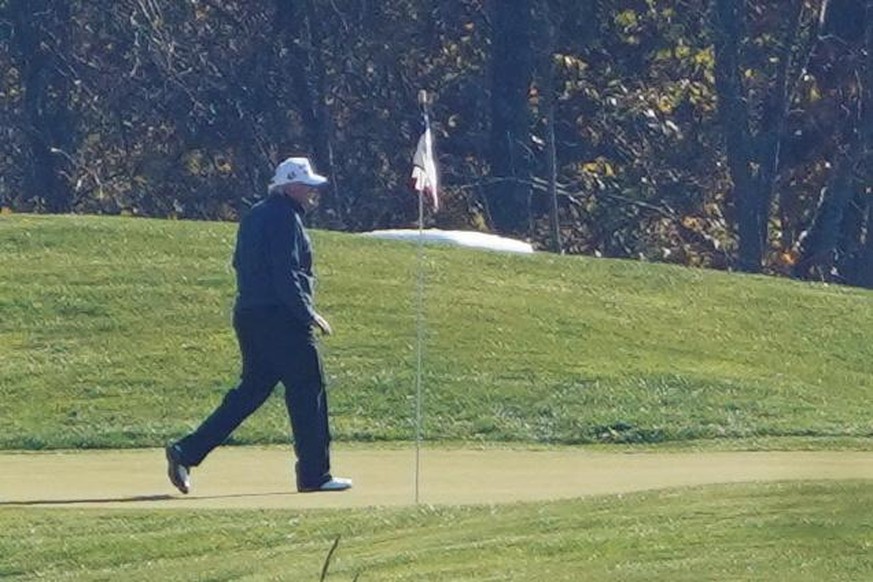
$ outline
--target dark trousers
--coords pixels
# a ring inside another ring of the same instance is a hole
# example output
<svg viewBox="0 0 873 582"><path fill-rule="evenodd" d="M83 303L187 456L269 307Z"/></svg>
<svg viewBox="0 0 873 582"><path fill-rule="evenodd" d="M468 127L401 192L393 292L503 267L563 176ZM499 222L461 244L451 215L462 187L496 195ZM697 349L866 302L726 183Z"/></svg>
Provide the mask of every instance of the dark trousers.
<svg viewBox="0 0 873 582"><path fill-rule="evenodd" d="M294 439L294 449L297 457L296 474L298 488L316 488L330 479L329 445L331 440L328 423L328 413L321 361L311 327L300 325L284 308L271 308L236 310L233 321L242 357L242 372L240 385L227 393L219 406L193 433L176 443L181 452L181 461L188 466L196 466L216 447L220 444L251 414L260 407L280 380L285 388L285 399Z"/></svg>

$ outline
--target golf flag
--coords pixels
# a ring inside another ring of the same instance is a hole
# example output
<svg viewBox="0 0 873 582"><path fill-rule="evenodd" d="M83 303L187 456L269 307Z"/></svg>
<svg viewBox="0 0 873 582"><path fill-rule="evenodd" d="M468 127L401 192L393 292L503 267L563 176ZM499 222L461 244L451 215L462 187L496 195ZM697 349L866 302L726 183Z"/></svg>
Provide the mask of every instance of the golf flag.
<svg viewBox="0 0 873 582"><path fill-rule="evenodd" d="M438 195L438 179L431 132L429 124L419 139L413 158L412 185L415 191L421 196L427 196L431 201L434 211L438 210L439 206Z"/></svg>

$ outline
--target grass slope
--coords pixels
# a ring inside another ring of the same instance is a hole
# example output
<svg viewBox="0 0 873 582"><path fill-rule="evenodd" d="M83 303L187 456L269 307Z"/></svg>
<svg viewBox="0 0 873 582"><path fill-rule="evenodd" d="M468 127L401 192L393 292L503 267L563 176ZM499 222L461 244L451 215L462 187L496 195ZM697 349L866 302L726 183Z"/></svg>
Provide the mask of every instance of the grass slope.
<svg viewBox="0 0 873 582"><path fill-rule="evenodd" d="M670 580L867 580L873 578L873 512L873 492L867 483L818 483L716 486L540 504L520 504L488 507L380 509L305 512L279 511L192 511L0 510L0 578L12 580L47 579L61 580L317 580L331 543L340 535L340 543L331 563L329 580L442 580Z"/></svg>
<svg viewBox="0 0 873 582"><path fill-rule="evenodd" d="M545 255L522 256L452 248L429 248L426 253L425 438L432 440L469 440L549 443L654 442L771 436L867 437L873 427L868 409L873 371L873 296L868 291L643 263ZM238 376L238 354L229 319L234 290L230 260L236 225L102 217L0 215L0 448L155 446L194 427L213 408ZM319 277L318 304L337 332L323 343L336 439L361 441L410 439L412 431L414 376L416 251L414 245L319 231L313 232ZM274 398L236 432L236 442L283 442L289 433L281 398Z"/></svg>

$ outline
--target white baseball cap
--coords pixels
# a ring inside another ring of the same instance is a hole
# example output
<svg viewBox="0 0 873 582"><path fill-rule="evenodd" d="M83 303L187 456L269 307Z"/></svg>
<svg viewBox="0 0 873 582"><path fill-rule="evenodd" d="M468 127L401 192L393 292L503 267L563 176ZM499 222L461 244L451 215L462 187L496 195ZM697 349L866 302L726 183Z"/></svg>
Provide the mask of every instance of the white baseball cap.
<svg viewBox="0 0 873 582"><path fill-rule="evenodd" d="M304 157L289 157L278 165L268 187L269 190L292 183L300 183L311 186L320 186L328 182L327 178L314 172L309 159Z"/></svg>

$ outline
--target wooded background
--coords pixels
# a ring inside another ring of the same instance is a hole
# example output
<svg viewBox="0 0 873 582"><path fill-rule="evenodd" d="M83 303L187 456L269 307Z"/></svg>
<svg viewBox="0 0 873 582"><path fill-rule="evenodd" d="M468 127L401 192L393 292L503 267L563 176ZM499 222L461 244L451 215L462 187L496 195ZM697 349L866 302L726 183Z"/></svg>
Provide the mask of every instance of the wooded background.
<svg viewBox="0 0 873 582"><path fill-rule="evenodd" d="M409 188L410 160L422 123L415 95L422 88L434 94L432 117L443 184L441 213L427 215L428 226L479 229L529 239L540 249L779 274L873 287L873 0L270 0L0 0L0 205L9 212L100 213L232 221L264 192L276 162L292 154L310 155L332 182L311 225L351 231L410 226L417 220L417 203Z"/></svg>

